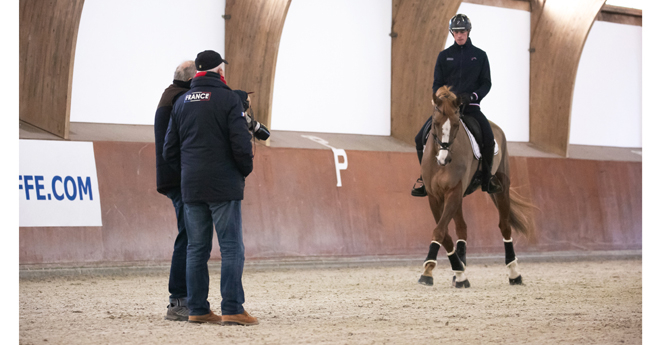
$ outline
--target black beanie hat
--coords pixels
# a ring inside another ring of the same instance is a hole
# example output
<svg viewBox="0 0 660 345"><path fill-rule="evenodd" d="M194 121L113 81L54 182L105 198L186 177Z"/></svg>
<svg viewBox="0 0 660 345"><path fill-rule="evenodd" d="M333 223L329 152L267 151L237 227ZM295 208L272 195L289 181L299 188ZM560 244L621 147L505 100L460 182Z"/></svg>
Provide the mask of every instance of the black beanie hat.
<svg viewBox="0 0 660 345"><path fill-rule="evenodd" d="M220 54L212 50L206 50L199 53L195 61L196 69L199 71L204 71L212 69L218 66L222 63L228 64L227 61L222 58Z"/></svg>

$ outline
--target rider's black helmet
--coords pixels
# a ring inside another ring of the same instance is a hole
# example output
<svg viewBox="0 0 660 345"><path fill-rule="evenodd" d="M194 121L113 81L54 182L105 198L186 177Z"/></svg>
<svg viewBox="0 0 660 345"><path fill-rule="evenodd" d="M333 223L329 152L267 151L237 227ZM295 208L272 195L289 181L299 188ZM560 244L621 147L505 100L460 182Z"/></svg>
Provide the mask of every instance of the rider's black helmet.
<svg viewBox="0 0 660 345"><path fill-rule="evenodd" d="M462 30L471 31L472 27L471 23L469 19L466 15L462 14L457 14L450 20L449 25L449 31L451 32L454 30Z"/></svg>

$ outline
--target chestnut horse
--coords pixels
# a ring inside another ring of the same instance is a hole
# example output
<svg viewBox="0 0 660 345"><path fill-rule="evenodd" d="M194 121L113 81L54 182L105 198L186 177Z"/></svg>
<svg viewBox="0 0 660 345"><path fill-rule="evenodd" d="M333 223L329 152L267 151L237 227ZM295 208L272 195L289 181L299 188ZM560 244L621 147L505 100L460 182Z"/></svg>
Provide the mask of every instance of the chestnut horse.
<svg viewBox="0 0 660 345"><path fill-rule="evenodd" d="M432 271L437 264L437 255L441 244L445 248L454 274L452 285L458 288L471 287L465 273L467 228L462 211L462 200L479 165L479 161L474 157L469 138L465 128L460 121L459 106L456 95L446 86L439 89L433 96L434 110L430 134L427 140L421 164L422 177L425 184L431 209L436 222L428 255L424 263L424 271L419 280L420 284L433 285ZM494 137L499 146L499 151L493 159L492 171L502 184L503 192L490 195L499 213L499 227L504 240L505 254L505 263L508 270L510 284L522 284L522 277L519 271L517 259L514 253L511 228L529 237L534 233L534 224L532 218L533 205L523 199L510 188L508 153L505 135L499 127L491 122ZM457 236L456 249L451 237L448 233L448 225L453 218Z"/></svg>

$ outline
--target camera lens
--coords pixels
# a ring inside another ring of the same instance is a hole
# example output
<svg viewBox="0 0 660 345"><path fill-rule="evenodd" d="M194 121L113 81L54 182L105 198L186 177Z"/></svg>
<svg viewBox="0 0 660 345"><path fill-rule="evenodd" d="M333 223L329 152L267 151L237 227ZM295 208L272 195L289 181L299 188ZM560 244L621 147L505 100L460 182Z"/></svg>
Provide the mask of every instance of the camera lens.
<svg viewBox="0 0 660 345"><path fill-rule="evenodd" d="M260 123L255 121L256 125L254 131L254 135L257 139L262 140L266 140L270 137L270 133L268 129Z"/></svg>

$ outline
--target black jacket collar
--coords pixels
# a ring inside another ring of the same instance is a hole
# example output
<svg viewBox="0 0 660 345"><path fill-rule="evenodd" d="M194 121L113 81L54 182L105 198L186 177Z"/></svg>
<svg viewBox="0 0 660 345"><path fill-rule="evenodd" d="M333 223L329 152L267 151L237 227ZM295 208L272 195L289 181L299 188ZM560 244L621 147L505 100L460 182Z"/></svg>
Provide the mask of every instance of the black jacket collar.
<svg viewBox="0 0 660 345"><path fill-rule="evenodd" d="M470 36L467 40L466 43L462 46L458 45L456 42L453 44L454 48L458 49L463 48L469 48L473 47Z"/></svg>
<svg viewBox="0 0 660 345"><path fill-rule="evenodd" d="M176 80L173 80L173 84L180 87L190 89L191 87L191 85L192 79L187 81L178 80L174 79Z"/></svg>

